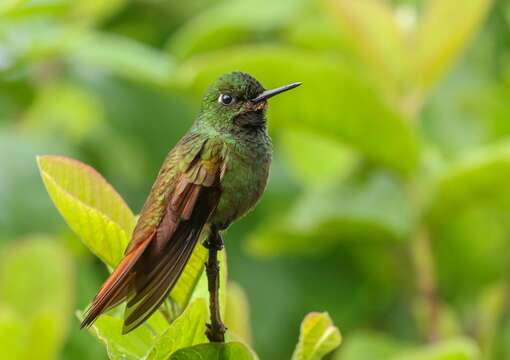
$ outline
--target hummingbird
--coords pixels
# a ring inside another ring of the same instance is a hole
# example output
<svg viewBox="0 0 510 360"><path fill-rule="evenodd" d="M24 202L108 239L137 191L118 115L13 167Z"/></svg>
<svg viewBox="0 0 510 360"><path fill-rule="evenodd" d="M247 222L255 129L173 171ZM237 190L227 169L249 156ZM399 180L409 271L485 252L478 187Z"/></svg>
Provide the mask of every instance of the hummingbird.
<svg viewBox="0 0 510 360"><path fill-rule="evenodd" d="M190 129L167 155L142 210L123 258L102 286L85 313L81 327L88 327L103 313L126 301L122 334L128 333L138 327L156 311L169 294L179 278L196 245L204 236L215 241L207 241L206 246L216 243L215 252L223 247L222 233L231 224L254 208L265 190L268 178L272 156L272 144L267 129L266 112L269 98L302 85L297 82L267 91L252 75L241 72L232 72L219 77L209 88L203 97L200 112Z"/></svg>

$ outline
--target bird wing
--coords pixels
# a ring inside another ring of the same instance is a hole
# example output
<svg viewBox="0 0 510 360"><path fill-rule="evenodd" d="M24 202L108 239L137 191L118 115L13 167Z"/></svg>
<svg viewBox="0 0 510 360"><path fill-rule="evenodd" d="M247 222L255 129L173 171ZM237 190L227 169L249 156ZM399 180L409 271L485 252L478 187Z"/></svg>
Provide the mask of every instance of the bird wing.
<svg viewBox="0 0 510 360"><path fill-rule="evenodd" d="M182 140L168 156L145 204L134 231L133 236L122 261L106 281L86 313L82 326L88 326L102 313L127 299L123 333L129 332L145 321L160 305L174 286L190 256L208 219L218 205L221 193L220 182L226 168L226 149L222 142L202 139L196 135L190 135Z"/></svg>

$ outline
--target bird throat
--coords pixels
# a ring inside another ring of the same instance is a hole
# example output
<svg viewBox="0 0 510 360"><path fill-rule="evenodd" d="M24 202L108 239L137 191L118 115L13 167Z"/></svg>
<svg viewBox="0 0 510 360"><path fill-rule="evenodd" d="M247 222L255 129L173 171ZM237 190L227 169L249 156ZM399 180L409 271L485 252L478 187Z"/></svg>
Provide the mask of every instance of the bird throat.
<svg viewBox="0 0 510 360"><path fill-rule="evenodd" d="M234 123L241 128L248 130L248 131L253 130L257 130L265 128L266 122L265 109L259 109L257 110L249 111L236 116L234 119Z"/></svg>

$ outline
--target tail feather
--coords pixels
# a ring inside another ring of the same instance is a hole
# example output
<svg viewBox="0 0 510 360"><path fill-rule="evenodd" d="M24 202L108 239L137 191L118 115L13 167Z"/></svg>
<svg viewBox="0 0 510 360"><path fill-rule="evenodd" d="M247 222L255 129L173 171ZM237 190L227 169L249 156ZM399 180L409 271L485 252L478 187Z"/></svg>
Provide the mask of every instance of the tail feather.
<svg viewBox="0 0 510 360"><path fill-rule="evenodd" d="M166 263L156 278L150 281L145 291L136 291L128 300L127 306L125 311L123 333L127 333L141 324L160 306L172 289L180 276L193 250L196 241L192 241L181 250L180 260L174 261L171 256L161 261Z"/></svg>
<svg viewBox="0 0 510 360"><path fill-rule="evenodd" d="M98 316L119 304L126 299L129 294L131 281L135 274L131 271L146 248L149 241L142 243L128 254L127 254L121 262L107 279L90 305L85 312L85 316L80 325L81 328L89 327L95 320Z"/></svg>
<svg viewBox="0 0 510 360"><path fill-rule="evenodd" d="M194 216L195 221L184 222L180 225L164 253L158 260L156 265L150 273L144 276L143 286L136 289L132 296L128 298L127 306L125 311L123 333L127 333L141 324L160 306L172 289L179 278L195 247L199 240L201 233L209 214L205 211L203 216Z"/></svg>
<svg viewBox="0 0 510 360"><path fill-rule="evenodd" d="M199 239L203 229L219 198L219 191L207 188L197 199L197 205L190 219L180 222L163 248L161 246L162 242L154 241L157 236L158 232L129 252L106 281L86 312L80 327L90 326L98 316L124 301L128 301L124 316L123 334L130 332L141 324L154 313L169 294L182 273Z"/></svg>

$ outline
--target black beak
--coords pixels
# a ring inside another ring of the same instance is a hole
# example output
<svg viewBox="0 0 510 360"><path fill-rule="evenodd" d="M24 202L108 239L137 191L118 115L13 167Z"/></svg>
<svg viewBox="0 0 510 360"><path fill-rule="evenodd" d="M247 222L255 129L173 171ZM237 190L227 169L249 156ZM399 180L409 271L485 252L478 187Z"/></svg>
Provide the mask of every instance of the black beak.
<svg viewBox="0 0 510 360"><path fill-rule="evenodd" d="M263 92L255 98L251 100L251 102L256 103L264 101L276 95L286 91L290 90L299 86L303 83L301 82L296 82L290 84L273 89L269 90L267 90Z"/></svg>

